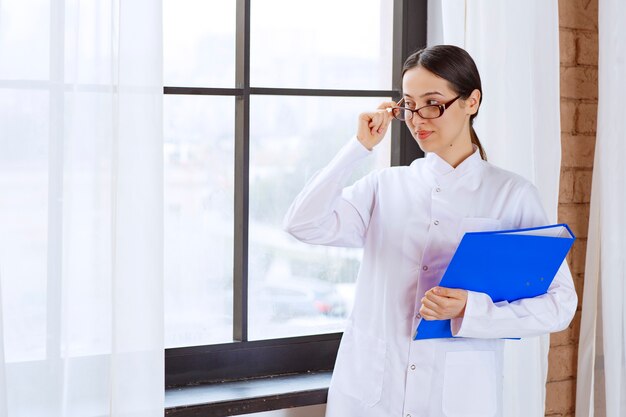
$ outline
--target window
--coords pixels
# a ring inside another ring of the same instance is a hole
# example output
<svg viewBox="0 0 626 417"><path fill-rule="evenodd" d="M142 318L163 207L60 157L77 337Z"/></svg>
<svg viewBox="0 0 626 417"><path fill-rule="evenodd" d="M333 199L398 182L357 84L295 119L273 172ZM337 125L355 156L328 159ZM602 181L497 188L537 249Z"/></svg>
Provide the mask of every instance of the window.
<svg viewBox="0 0 626 417"><path fill-rule="evenodd" d="M201 0L164 0L164 101L166 328L166 386L332 368L343 325L351 306L354 283L360 261L360 251L342 248L318 247L302 244L281 231L281 220L292 200L314 172L324 166L355 132L359 112L375 108L381 101L400 98L402 62L407 55L425 44L425 2L402 0L326 0L306 3L283 0L239 0L230 2ZM390 135L351 179L378 167L410 163L420 152L404 126L393 124Z"/></svg>

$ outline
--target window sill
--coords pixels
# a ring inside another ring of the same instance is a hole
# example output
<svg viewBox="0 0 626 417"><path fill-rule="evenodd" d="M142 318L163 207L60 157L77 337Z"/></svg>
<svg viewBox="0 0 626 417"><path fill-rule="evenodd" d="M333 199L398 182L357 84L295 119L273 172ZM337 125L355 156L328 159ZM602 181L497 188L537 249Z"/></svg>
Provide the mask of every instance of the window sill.
<svg viewBox="0 0 626 417"><path fill-rule="evenodd" d="M326 403L328 389L332 372L319 372L239 381L166 389L165 394L165 415L175 417L193 417L229 416Z"/></svg>

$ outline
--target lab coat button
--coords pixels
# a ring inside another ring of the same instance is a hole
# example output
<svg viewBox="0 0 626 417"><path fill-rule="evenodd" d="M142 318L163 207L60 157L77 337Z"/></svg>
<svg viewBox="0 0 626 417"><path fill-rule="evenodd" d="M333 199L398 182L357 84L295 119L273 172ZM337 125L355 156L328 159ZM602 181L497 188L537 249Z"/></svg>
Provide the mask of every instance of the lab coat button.
<svg viewBox="0 0 626 417"><path fill-rule="evenodd" d="M435 225L438 225L439 223L438 219L437 221L436 219L434 222Z"/></svg>
<svg viewBox="0 0 626 417"><path fill-rule="evenodd" d="M411 414L407 414L406 417L411 417Z"/></svg>
<svg viewBox="0 0 626 417"><path fill-rule="evenodd" d="M424 265L422 269L425 271L429 270L428 269L428 266L425 265L425 267Z"/></svg>
<svg viewBox="0 0 626 417"><path fill-rule="evenodd" d="M435 190L436 192L440 192L441 190L438 186Z"/></svg>
<svg viewBox="0 0 626 417"><path fill-rule="evenodd" d="M413 363L410 367L411 370L415 370L416 368L416 367Z"/></svg>

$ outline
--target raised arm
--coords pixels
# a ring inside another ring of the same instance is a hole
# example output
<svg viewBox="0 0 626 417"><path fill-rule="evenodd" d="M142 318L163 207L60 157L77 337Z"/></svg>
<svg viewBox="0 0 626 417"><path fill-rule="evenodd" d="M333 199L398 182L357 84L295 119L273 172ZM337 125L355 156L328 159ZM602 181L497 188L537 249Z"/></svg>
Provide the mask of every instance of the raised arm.
<svg viewBox="0 0 626 417"><path fill-rule="evenodd" d="M283 221L283 229L298 239L307 243L336 246L362 247L375 198L376 179L374 174L369 174L351 186L344 188L344 183L353 170L356 164L371 153L354 136L339 152L328 165L313 176L298 195L288 210Z"/></svg>
<svg viewBox="0 0 626 417"><path fill-rule="evenodd" d="M343 188L345 182L357 163L370 154L372 149L382 140L392 119L389 108L398 106L393 102L382 102L375 111L360 114L358 119L357 134L346 144L326 167L316 173L296 198L285 215L283 223L284 230L303 242L325 245L353 247L362 247L375 200L376 190L376 177L374 173L368 175L349 187Z"/></svg>

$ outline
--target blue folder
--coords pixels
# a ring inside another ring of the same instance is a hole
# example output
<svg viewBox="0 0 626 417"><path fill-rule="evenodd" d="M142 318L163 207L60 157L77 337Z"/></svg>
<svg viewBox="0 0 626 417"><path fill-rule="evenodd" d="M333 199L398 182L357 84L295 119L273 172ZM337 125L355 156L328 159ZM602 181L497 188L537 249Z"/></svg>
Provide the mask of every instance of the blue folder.
<svg viewBox="0 0 626 417"><path fill-rule="evenodd" d="M464 289L488 294L495 303L505 300L511 302L519 299L535 297L546 293L575 239L574 235L566 224L557 224L535 228L484 232L469 232L464 235L438 286ZM437 338L452 338L450 320L427 320L421 319L417 327L414 340Z"/></svg>

